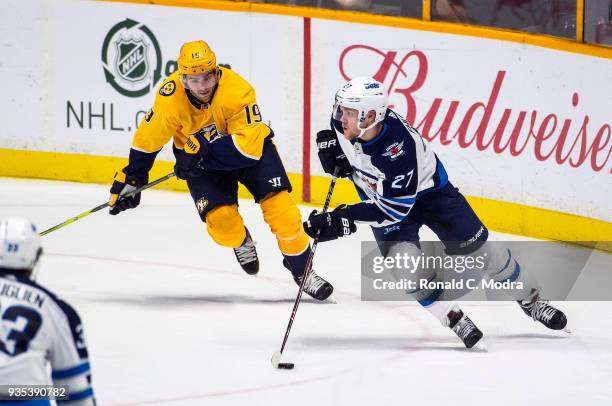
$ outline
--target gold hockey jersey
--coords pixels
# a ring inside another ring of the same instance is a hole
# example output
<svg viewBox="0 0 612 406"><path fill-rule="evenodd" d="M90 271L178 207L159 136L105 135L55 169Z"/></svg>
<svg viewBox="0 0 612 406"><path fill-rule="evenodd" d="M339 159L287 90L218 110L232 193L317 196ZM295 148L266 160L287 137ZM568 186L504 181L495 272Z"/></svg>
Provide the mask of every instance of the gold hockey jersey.
<svg viewBox="0 0 612 406"><path fill-rule="evenodd" d="M185 88L180 80L178 71L173 73L159 86L154 104L140 124L134 135L130 157L130 168L150 167L146 162L132 162L140 159L149 161L152 153L153 157L172 138L175 148L182 149L189 135L201 132L210 143L209 152L214 158L214 169L221 170L225 169L230 170L255 164L262 154L264 141L273 135L270 128L262 122L261 114L257 104L255 91L249 83L235 72L219 66L217 87L209 103L202 103Z"/></svg>

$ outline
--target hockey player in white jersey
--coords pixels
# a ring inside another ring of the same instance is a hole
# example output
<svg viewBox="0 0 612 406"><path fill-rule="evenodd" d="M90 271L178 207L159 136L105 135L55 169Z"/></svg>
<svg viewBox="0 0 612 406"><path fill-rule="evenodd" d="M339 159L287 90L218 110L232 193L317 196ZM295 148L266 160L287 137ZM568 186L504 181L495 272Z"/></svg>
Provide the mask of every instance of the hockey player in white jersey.
<svg viewBox="0 0 612 406"><path fill-rule="evenodd" d="M60 404L80 406L95 405L94 393L92 388L90 367L82 323L76 311L68 304L34 281L34 274L42 252L40 238L34 225L26 219L12 217L0 220L0 385L67 385L69 400L56 402ZM55 405L55 400L31 400L21 402L25 405Z"/></svg>
<svg viewBox="0 0 612 406"><path fill-rule="evenodd" d="M325 173L333 174L336 169L341 177L351 177L362 202L348 206L342 205L327 214L313 212L303 227L312 238L320 232L319 241L323 242L353 233L356 229L355 223L370 224L382 255L393 257L397 252L416 256L420 255L419 230L422 225L428 226L440 238L448 255L482 255L486 258L485 275L497 282L521 282L522 288L508 291L526 314L551 329L564 329L567 322L565 315L540 298L540 288L534 277L521 268L509 249L502 249L488 242L488 231L458 189L451 184L442 163L416 130L395 112L388 108L388 94L383 84L371 78L354 78L337 91L330 129L321 131L317 135L318 154ZM482 333L455 303L441 300L443 289L418 288L408 292L445 325L451 328L462 340L467 348L471 348L481 339ZM434 270L420 269L417 276L431 281L439 277Z"/></svg>

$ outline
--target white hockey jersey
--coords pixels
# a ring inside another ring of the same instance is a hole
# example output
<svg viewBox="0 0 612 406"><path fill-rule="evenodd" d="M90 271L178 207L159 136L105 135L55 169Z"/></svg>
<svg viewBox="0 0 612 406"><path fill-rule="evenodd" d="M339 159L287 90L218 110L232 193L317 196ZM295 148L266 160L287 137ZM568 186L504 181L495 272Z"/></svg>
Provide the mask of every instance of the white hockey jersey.
<svg viewBox="0 0 612 406"><path fill-rule="evenodd" d="M448 178L443 166L434 153L418 132L392 110L388 109L379 135L367 142L357 139L349 141L343 135L341 122L332 119L332 126L335 130L341 147L353 169L352 179L363 202L349 206L350 214L356 222L366 223L376 227L384 227L400 222L407 216L419 195L446 185Z"/></svg>
<svg viewBox="0 0 612 406"><path fill-rule="evenodd" d="M31 280L22 276L0 271L0 385L68 385L70 401L58 403L70 405L95 405L94 393L91 384L90 364L81 321L75 310L52 293Z"/></svg>

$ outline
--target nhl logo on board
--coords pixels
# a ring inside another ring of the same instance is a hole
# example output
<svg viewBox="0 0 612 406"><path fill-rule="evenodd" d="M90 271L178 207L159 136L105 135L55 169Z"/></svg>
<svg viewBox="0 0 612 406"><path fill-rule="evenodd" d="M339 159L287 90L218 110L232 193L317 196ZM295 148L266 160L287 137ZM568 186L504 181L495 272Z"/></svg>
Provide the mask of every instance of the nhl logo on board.
<svg viewBox="0 0 612 406"><path fill-rule="evenodd" d="M131 38L126 39L121 37L116 43L115 70L122 79L134 83L141 81L146 77L149 72L149 60L145 57L148 53L148 47L142 39L137 39Z"/></svg>
<svg viewBox="0 0 612 406"><path fill-rule="evenodd" d="M381 155L385 157L389 157L392 161L396 159L400 156L404 154L403 148L404 142L405 141L400 141L402 142L395 142L390 145L386 148L386 152L385 152Z"/></svg>
<svg viewBox="0 0 612 406"><path fill-rule="evenodd" d="M196 203L196 206L199 213L202 214L202 213L207 206L208 205L208 201L206 198L202 197L203 198L198 199Z"/></svg>
<svg viewBox="0 0 612 406"><path fill-rule="evenodd" d="M162 58L160 46L152 31L145 25L137 21L128 18L112 26L106 35L102 45L102 65L106 82L122 95L129 97L140 97L149 93L162 78Z"/></svg>

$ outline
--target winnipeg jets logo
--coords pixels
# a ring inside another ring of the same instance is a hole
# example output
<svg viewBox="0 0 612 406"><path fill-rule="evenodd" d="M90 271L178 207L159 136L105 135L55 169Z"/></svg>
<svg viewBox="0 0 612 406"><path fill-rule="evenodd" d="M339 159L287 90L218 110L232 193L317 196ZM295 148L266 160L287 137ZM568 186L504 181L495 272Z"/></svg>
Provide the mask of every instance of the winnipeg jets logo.
<svg viewBox="0 0 612 406"><path fill-rule="evenodd" d="M404 153L403 149L404 141L400 141L402 142L395 142L386 148L386 152L381 155L385 157L389 157L392 161L403 155Z"/></svg>

